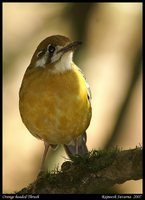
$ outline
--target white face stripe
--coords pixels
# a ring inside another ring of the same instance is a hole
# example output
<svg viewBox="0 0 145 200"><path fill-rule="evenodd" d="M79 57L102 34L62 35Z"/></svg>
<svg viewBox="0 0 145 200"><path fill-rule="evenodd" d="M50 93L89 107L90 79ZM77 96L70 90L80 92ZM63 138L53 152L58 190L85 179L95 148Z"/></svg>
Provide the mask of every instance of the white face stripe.
<svg viewBox="0 0 145 200"><path fill-rule="evenodd" d="M62 73L66 71L71 69L71 65L72 61L73 53L72 51L69 51L63 54L63 52L57 53L60 49L64 47L65 46L57 46L56 45L55 50L51 58L51 63L54 63L54 67L50 69L49 68L49 72L54 73L52 74ZM49 55L49 51L47 50L41 58L37 60L36 65L35 63L35 67L41 67L45 68L46 67L46 63ZM42 51L41 51L39 52L38 52L37 56L39 56L39 53L40 55ZM48 49L51 44L49 44L47 48Z"/></svg>
<svg viewBox="0 0 145 200"><path fill-rule="evenodd" d="M53 54L52 58L51 59L51 63L55 62L60 59L61 55L62 57L62 52L58 53L57 53L62 47L63 49L63 46L59 46L59 45L55 47L56 49L54 53Z"/></svg>
<svg viewBox="0 0 145 200"><path fill-rule="evenodd" d="M37 57L39 57L42 52L43 54L43 50L42 50L37 53Z"/></svg>
<svg viewBox="0 0 145 200"><path fill-rule="evenodd" d="M35 67L41 67L45 68L45 65L47 61L48 55L47 51L40 59L38 59L35 65ZM37 56L39 54L38 52Z"/></svg>
<svg viewBox="0 0 145 200"><path fill-rule="evenodd" d="M50 45L51 45L50 43L47 47L47 50L41 58L37 60L35 67L41 67L45 68L45 65L47 61L48 55L49 57L49 52L48 51ZM62 46L57 46L54 48L56 48L54 52L52 57L51 58L51 63L55 62L60 59L60 58L62 55L61 51L60 53L58 53L56 52L62 48L64 47ZM37 57L39 57L39 53L40 54L44 51L40 51L37 53Z"/></svg>

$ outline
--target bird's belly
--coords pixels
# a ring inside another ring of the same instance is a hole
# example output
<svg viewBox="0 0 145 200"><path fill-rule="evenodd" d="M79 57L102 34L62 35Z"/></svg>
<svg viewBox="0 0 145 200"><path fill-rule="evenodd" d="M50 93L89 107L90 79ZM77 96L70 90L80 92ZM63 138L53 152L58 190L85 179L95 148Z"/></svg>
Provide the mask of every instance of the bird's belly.
<svg viewBox="0 0 145 200"><path fill-rule="evenodd" d="M45 82L41 85L39 81L39 85L34 83L29 85L27 89L27 93L21 96L24 98L20 98L20 102L19 104L21 116L24 123L28 129L33 135L38 137L46 141L50 144L63 144L68 143L75 138L84 132L87 128L90 122L91 116L91 108L86 95L82 95L79 89L74 90L74 84L71 89L71 84L64 86L62 90L61 90L60 86L52 85L48 83L47 88Z"/></svg>

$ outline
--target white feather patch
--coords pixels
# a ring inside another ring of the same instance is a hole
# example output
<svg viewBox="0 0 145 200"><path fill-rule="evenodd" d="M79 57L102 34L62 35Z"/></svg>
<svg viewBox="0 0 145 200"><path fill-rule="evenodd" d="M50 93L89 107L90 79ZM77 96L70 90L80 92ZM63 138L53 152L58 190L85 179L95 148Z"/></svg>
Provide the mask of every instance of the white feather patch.
<svg viewBox="0 0 145 200"><path fill-rule="evenodd" d="M56 52L60 49L64 47L60 46L57 46L55 51L54 54L51 59L51 63L54 63L54 65L53 69L49 70L50 72L55 74L64 73L66 71L71 69L71 65L73 56L73 52L71 51L69 51L63 54L62 52L58 53ZM38 60L37 61L35 67L41 67L45 68L45 67L47 60L48 56L48 52L46 52L43 57Z"/></svg>
<svg viewBox="0 0 145 200"><path fill-rule="evenodd" d="M48 55L45 54L43 57L38 60L37 61L35 67L41 67L45 68L45 66L47 59Z"/></svg>
<svg viewBox="0 0 145 200"><path fill-rule="evenodd" d="M74 53L70 51L66 53L63 54L65 55L62 55L61 59L59 61L55 63L54 68L54 69L50 71L55 74L60 73L64 73L66 71L71 70L71 66L73 54Z"/></svg>

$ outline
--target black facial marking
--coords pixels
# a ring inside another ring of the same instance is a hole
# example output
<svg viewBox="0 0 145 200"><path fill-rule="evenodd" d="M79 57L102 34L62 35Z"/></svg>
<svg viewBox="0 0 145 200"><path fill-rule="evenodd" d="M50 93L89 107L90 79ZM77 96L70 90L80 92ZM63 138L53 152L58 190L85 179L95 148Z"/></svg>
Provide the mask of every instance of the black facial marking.
<svg viewBox="0 0 145 200"><path fill-rule="evenodd" d="M48 47L48 50L51 55L52 54L54 53L55 49L55 47L51 45Z"/></svg>
<svg viewBox="0 0 145 200"><path fill-rule="evenodd" d="M42 50L37 53L37 57L40 58L44 55L45 51L46 50Z"/></svg>

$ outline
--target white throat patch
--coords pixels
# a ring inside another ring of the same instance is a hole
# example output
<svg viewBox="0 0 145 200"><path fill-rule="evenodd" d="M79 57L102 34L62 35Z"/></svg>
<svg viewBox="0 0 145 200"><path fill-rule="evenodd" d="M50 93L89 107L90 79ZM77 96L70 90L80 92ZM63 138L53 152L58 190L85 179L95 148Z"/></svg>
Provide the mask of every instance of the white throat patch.
<svg viewBox="0 0 145 200"><path fill-rule="evenodd" d="M50 71L55 74L60 73L62 73L66 71L71 70L72 66L71 63L72 65L73 52L71 51L67 51L69 52L64 53L64 55L62 55L61 59L57 62L55 63L54 67L55 68Z"/></svg>

